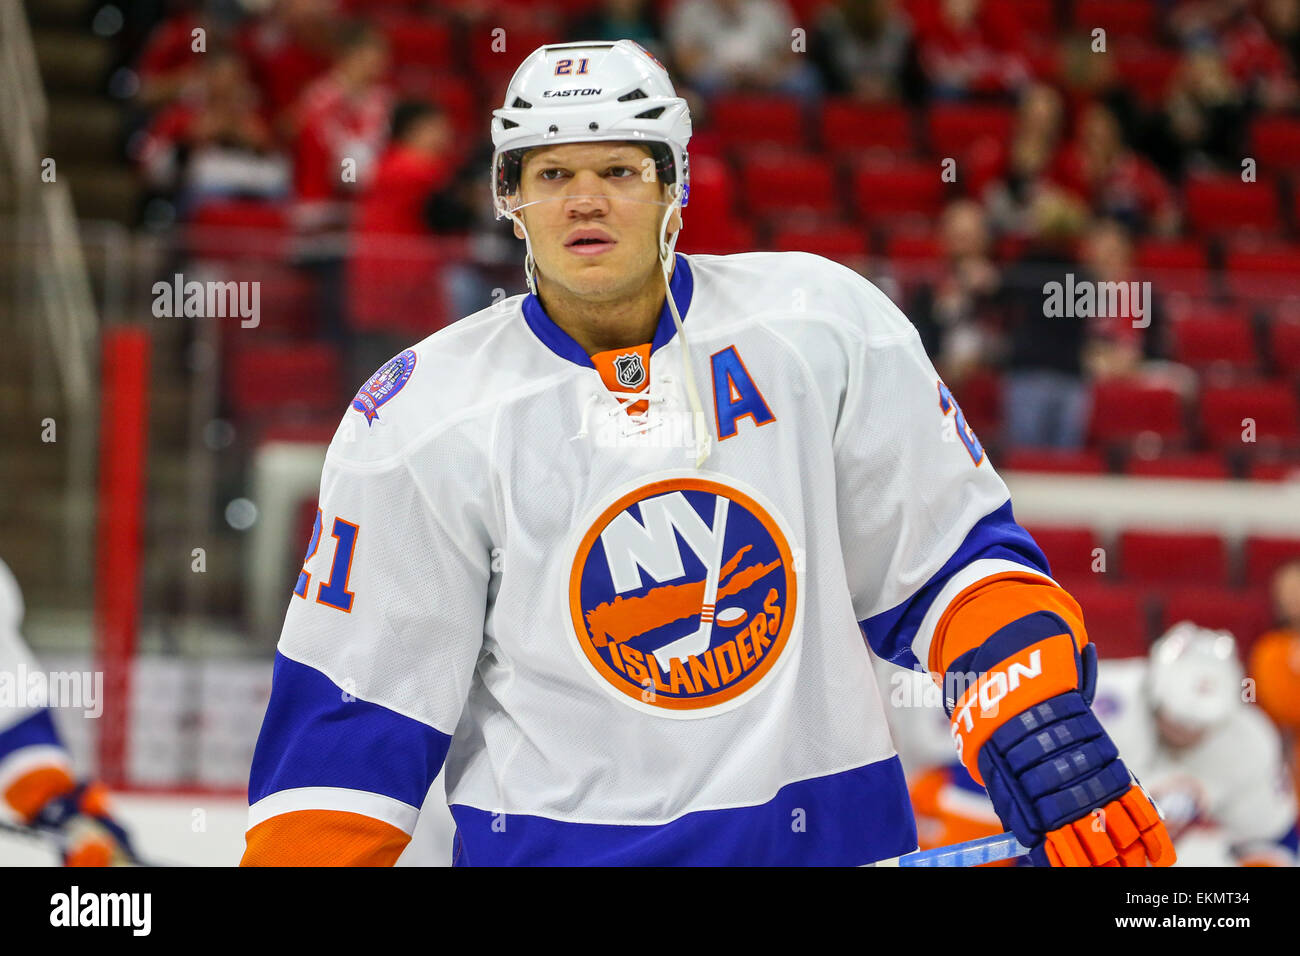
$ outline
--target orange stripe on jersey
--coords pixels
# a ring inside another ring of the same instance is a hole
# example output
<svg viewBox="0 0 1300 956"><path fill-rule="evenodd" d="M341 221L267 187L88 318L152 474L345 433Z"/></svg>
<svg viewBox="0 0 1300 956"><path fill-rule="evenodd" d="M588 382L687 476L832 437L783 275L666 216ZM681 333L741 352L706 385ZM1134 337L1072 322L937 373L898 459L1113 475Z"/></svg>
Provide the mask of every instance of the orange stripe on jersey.
<svg viewBox="0 0 1300 956"><path fill-rule="evenodd" d="M935 628L927 663L931 673L944 674L957 657L983 643L988 637L1015 620L1038 611L1049 611L1057 614L1070 626L1079 650L1088 642L1082 612L1073 597L1060 587L1038 576L1012 571L996 574L971 585L959 593L942 614Z"/></svg>
<svg viewBox="0 0 1300 956"><path fill-rule="evenodd" d="M388 823L357 813L329 810L298 810L276 815L254 826L246 835L246 850L240 866L392 866L409 842L409 835Z"/></svg>
<svg viewBox="0 0 1300 956"><path fill-rule="evenodd" d="M41 766L26 772L11 784L4 792L5 802L16 811L24 821L33 820L47 802L72 790L76 783L64 768L57 766Z"/></svg>
<svg viewBox="0 0 1300 956"><path fill-rule="evenodd" d="M627 393L639 393L645 391L650 380L651 343L600 352L590 355L590 359L608 390ZM638 401L625 408L629 414L642 414L648 409L648 401Z"/></svg>

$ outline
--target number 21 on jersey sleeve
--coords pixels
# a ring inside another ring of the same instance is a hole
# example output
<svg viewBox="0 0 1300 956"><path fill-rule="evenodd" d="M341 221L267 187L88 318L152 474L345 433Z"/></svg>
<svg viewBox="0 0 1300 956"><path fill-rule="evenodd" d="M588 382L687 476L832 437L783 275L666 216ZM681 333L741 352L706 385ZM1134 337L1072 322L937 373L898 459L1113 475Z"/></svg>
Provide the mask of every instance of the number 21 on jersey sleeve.
<svg viewBox="0 0 1300 956"><path fill-rule="evenodd" d="M320 604L350 613L355 595L347 587L359 529L358 525L335 516L331 533L336 543L328 580L318 584L316 601ZM305 599L311 583L311 575L305 567L314 557L320 546L323 527L323 513L318 507L303 566L293 591L295 595Z"/></svg>

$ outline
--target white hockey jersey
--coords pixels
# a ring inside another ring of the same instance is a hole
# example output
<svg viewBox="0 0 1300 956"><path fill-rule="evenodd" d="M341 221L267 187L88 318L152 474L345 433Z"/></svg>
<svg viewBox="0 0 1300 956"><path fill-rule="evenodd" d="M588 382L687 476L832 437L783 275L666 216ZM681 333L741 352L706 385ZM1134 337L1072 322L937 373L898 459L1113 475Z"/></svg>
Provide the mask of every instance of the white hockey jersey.
<svg viewBox="0 0 1300 956"><path fill-rule="evenodd" d="M457 826L455 864L862 864L913 850L916 830L863 635L880 656L906 665L925 659L931 632L946 603L965 586L1006 569L1048 574L1042 554L1013 518L1007 490L930 363L911 324L877 288L849 269L803 252L729 256L677 256L671 285L686 328L686 354L666 307L651 346L612 357L622 389L647 395L635 420L612 394L585 351L551 321L534 296L513 297L442 330L388 362L353 401L326 454L318 523L279 640L272 696L251 771L250 828L296 809L366 814L408 832L445 757L447 797ZM696 467L683 370L689 360L715 441L704 467Z"/></svg>
<svg viewBox="0 0 1300 956"><path fill-rule="evenodd" d="M1146 658L1102 662L1093 707L1126 762L1160 808L1182 865L1224 865L1240 858L1295 866L1297 846L1297 806L1285 764L1280 736L1267 716L1252 703L1242 703L1194 745L1176 749L1162 743L1144 688L1148 663Z"/></svg>
<svg viewBox="0 0 1300 956"><path fill-rule="evenodd" d="M19 779L34 771L50 767L70 772L70 759L60 739L50 711L38 695L31 694L33 677L44 676L21 634L24 606L19 585L8 566L0 560L0 797L5 796Z"/></svg>

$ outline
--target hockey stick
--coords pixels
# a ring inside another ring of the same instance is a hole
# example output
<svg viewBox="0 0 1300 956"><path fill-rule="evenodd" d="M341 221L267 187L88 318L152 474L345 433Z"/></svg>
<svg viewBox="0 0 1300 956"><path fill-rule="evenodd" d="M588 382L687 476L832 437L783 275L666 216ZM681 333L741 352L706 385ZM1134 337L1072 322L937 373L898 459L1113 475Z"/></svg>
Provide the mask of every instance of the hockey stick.
<svg viewBox="0 0 1300 956"><path fill-rule="evenodd" d="M699 654L708 649L713 625L729 505L729 499L719 494L715 502L715 515L712 529L714 550L706 574L705 590L700 616L701 625L696 632L676 640L652 653L665 675L670 671L671 659L677 658L683 661L692 655Z"/></svg>
<svg viewBox="0 0 1300 956"><path fill-rule="evenodd" d="M66 837L59 831L0 820L0 834L7 834L44 842L63 856L66 852ZM126 865L144 867L173 866L181 864L166 864L143 861L124 847L120 848L126 858Z"/></svg>
<svg viewBox="0 0 1300 956"><path fill-rule="evenodd" d="M1003 833L992 836L923 851L915 851L905 855L876 862L876 866L924 867L968 867L1017 857L1029 853L1030 849L1022 846L1013 833Z"/></svg>

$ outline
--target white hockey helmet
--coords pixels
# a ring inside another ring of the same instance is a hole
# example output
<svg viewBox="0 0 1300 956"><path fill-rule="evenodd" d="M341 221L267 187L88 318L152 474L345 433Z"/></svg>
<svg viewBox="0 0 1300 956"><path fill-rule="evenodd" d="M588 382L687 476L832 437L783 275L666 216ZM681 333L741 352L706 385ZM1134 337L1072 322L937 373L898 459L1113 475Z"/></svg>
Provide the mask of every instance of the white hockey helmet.
<svg viewBox="0 0 1300 956"><path fill-rule="evenodd" d="M1239 702L1244 672L1238 656L1236 642L1230 631L1200 628L1189 621L1182 621L1172 627L1153 644L1150 652L1147 682L1148 696L1155 709L1176 723L1191 727L1207 727L1224 719Z"/></svg>
<svg viewBox="0 0 1300 956"><path fill-rule="evenodd" d="M660 182L679 186L673 198L685 206L689 195L689 171L687 147L692 131L687 101L677 95L664 64L638 43L625 39L616 41L587 41L545 45L532 52L519 67L508 84L503 107L493 111L493 200L498 219L511 215L507 199L517 191L523 153L532 148L557 144L598 141L639 141L651 150Z"/></svg>

